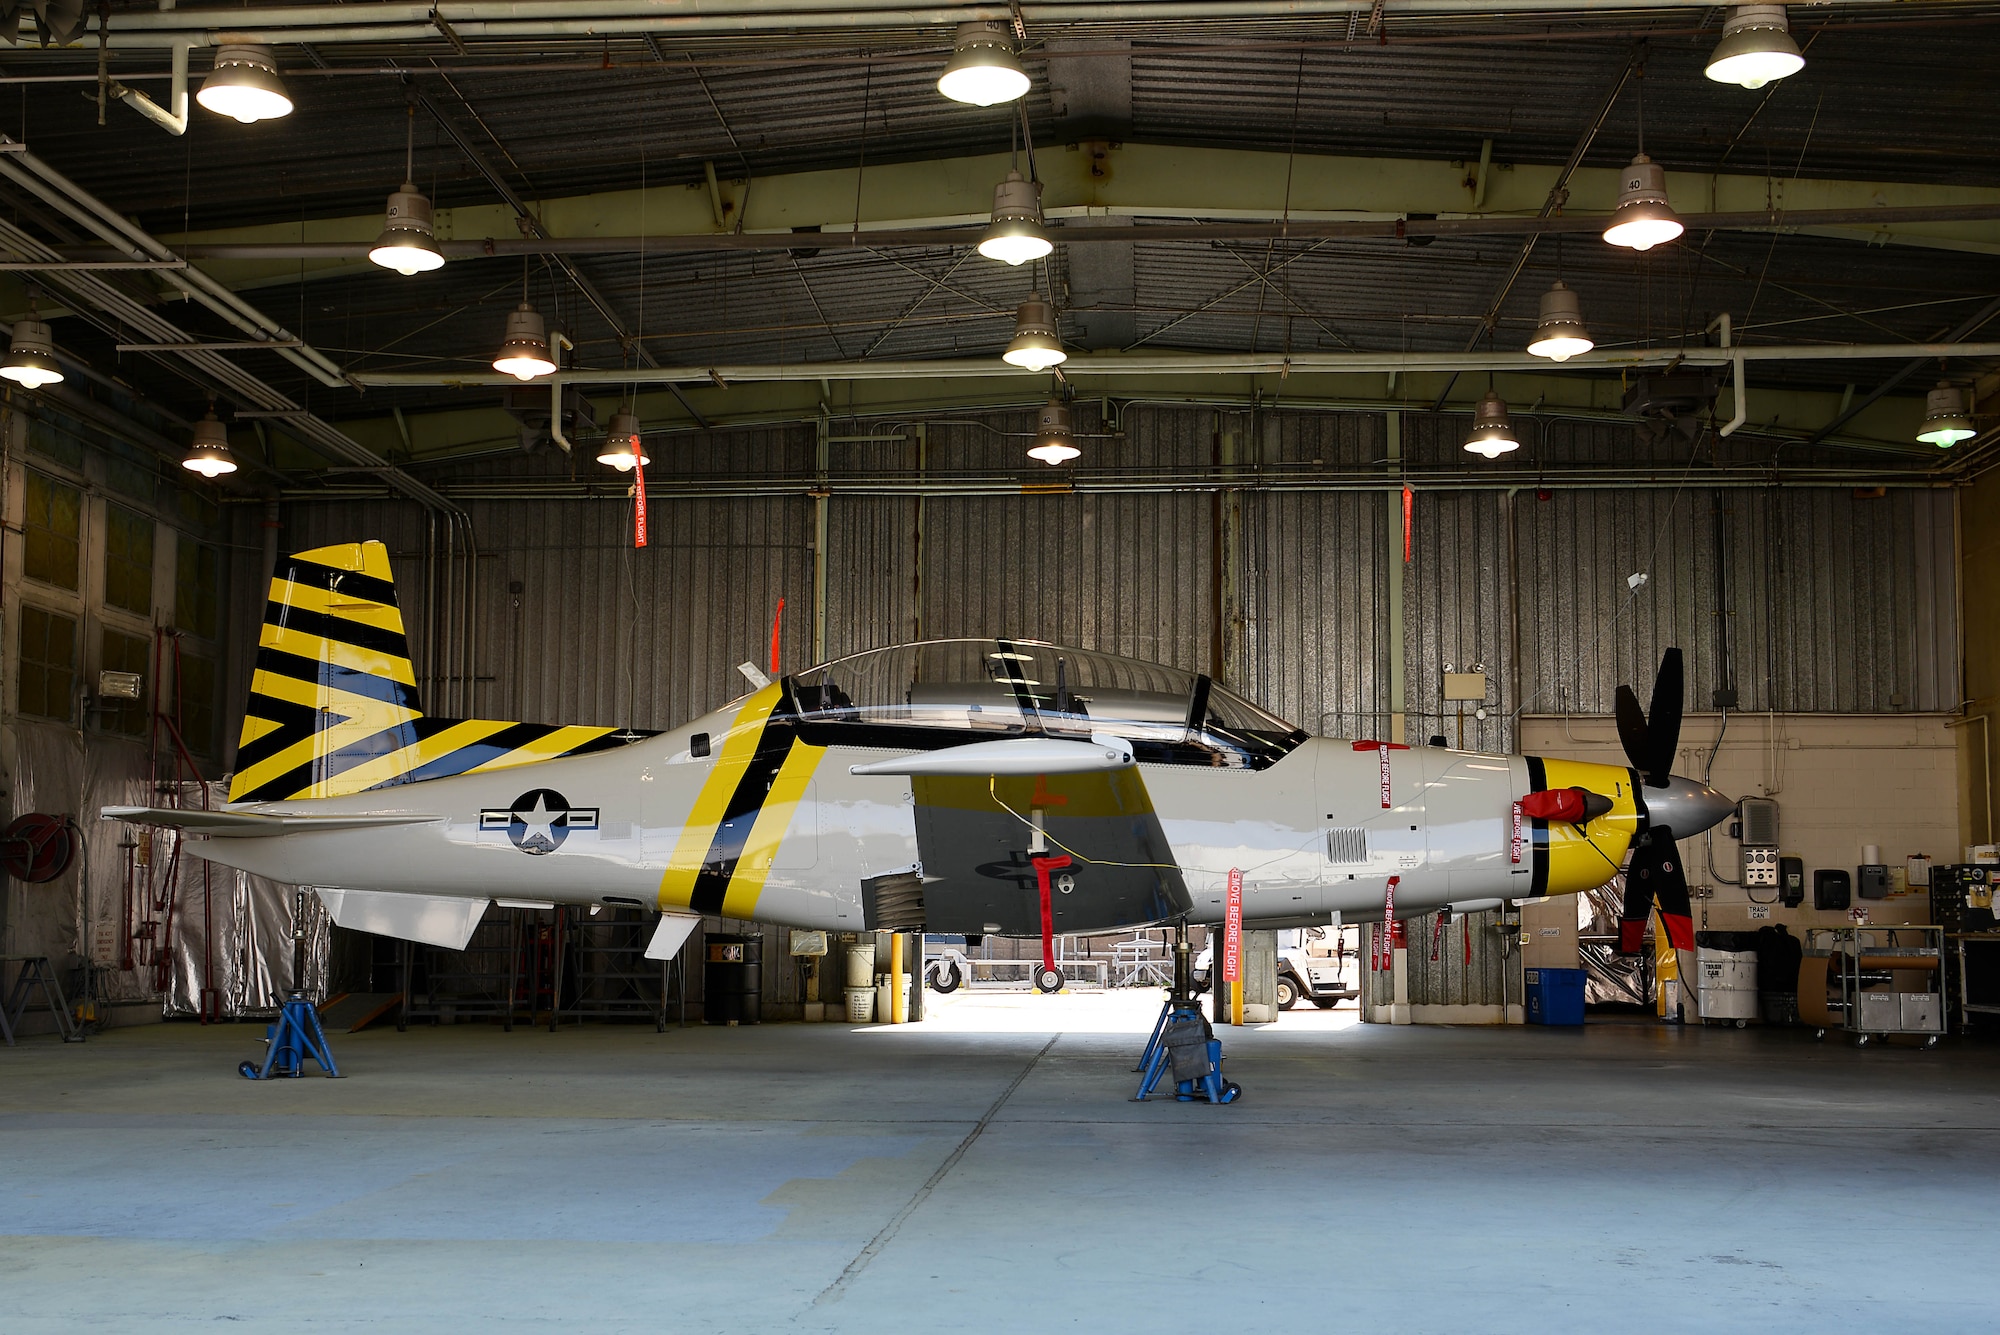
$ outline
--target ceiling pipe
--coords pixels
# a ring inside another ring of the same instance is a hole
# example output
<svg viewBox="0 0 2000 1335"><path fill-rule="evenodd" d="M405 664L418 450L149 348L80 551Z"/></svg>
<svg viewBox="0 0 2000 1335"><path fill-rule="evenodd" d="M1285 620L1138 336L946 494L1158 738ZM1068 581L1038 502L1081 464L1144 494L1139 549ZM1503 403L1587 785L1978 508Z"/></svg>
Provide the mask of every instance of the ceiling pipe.
<svg viewBox="0 0 2000 1335"><path fill-rule="evenodd" d="M443 20L460 39L571 36L593 38L631 34L668 38L690 34L900 28L951 29L968 20L1014 21L1015 9L1005 5L921 8L875 0L721 0L703 4L699 13L678 12L660 0L475 0L456 4L356 4L225 9L177 9L151 14L120 14L110 37L113 47L161 47L180 40L198 45L247 44L424 42L443 40L434 18ZM1131 0L1075 3L1047 0L1020 5L1019 17L1029 25L1089 22L1128 24L1184 20L1292 19L1372 13L1377 0ZM1397 0L1400 15L1460 15L1576 12L1578 0ZM1593 0L1588 7L1597 11L1715 9L1717 0ZM1823 6L1859 6L1871 0L1823 0Z"/></svg>
<svg viewBox="0 0 2000 1335"><path fill-rule="evenodd" d="M1200 243L1219 240L1320 239L1403 239L1420 236L1511 236L1601 232L1607 214L1569 214L1547 218L1382 219L1152 224L1142 229L1077 222L1050 227L1051 238L1067 245L1103 242ZM439 250L450 259L529 255L577 255L661 252L794 250L800 246L798 233L782 232L671 234L643 237L531 237L439 241ZM1881 226L1930 222L1978 222L2000 220L2000 201L1984 204L1778 211L1743 211L1683 216L1690 230L1788 230L1818 226L1859 225ZM365 259L372 241L343 242L212 242L179 246L173 253L189 260ZM947 247L973 244L983 220L963 227L899 228L813 233L814 247ZM95 257L88 247L71 247L64 253L81 262Z"/></svg>
<svg viewBox="0 0 2000 1335"><path fill-rule="evenodd" d="M169 99L170 109L161 107L148 96L114 80L109 85L110 93L175 136L184 135L188 126L189 110L188 80L189 74L189 43L184 40L176 40L171 46L171 81Z"/></svg>
<svg viewBox="0 0 2000 1335"><path fill-rule="evenodd" d="M1546 359L1522 352L1460 352L1076 354L1062 365L1067 378L1095 374L1282 375L1479 370L1554 373ZM1010 367L994 358L779 363L565 370L562 379L573 385L699 383L970 379L1046 375ZM1570 358L1561 369L1616 369L1661 366L1735 366L1741 361L1823 361L1955 357L2000 357L2000 342L1947 344L1763 345L1729 348L1597 350ZM382 372L355 372L354 382L367 387L514 385L514 378L491 372Z"/></svg>
<svg viewBox="0 0 2000 1335"><path fill-rule="evenodd" d="M180 259L161 242L24 148L0 153L0 176L27 190L96 235L129 258L168 262ZM216 280L192 267L171 274L169 280L190 297L258 341L299 344L277 352L329 388L348 383L337 365ZM0 144L18 142L0 134ZM62 258L51 250L44 258Z"/></svg>
<svg viewBox="0 0 2000 1335"><path fill-rule="evenodd" d="M1679 490L1691 485L1706 489L1819 490L1860 486L1936 490L1963 484L1924 473L1860 469L1773 469L1758 465L1726 465L1689 475L1684 465L1571 473L1507 466L1413 472L1385 479L1381 471L1259 470L1253 478L1239 465L1211 470L1165 471L1138 477L1128 470L1078 471L1061 490L1081 494L1143 494L1232 491L1248 487L1259 492L1400 492L1408 479L1427 492L1554 488L1569 491ZM850 478L815 475L726 479L677 477L668 482L649 477L649 501L797 496L804 493L852 496L1012 496L1049 493L1048 483L1038 475L1029 483L1018 473L951 476L871 473ZM446 483L446 492L455 500L597 501L628 494L632 483L571 481L557 478L495 479ZM337 484L323 488L293 488L280 493L289 501L328 502L384 496L383 488Z"/></svg>

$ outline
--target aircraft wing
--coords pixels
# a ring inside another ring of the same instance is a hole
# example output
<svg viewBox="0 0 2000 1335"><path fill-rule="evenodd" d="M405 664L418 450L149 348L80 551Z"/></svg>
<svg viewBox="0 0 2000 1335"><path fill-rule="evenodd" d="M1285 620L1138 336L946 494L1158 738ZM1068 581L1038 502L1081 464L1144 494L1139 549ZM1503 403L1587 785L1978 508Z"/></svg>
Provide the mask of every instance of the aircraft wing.
<svg viewBox="0 0 2000 1335"><path fill-rule="evenodd" d="M102 809L101 819L173 827L190 833L215 837L271 837L295 833L320 832L419 824L442 819L431 814L298 816L194 809L113 806Z"/></svg>
<svg viewBox="0 0 2000 1335"><path fill-rule="evenodd" d="M1053 871L1052 917L1056 933L1072 930L1065 923L1140 925L1172 919L1192 907L1183 877L1128 745L1109 739L1061 743L1063 754L1051 749L1055 739L1020 739L955 747L898 762L856 767L857 772L909 774L922 876L923 923L929 932L1034 934L1040 931L1039 889L1034 859L1068 859ZM1032 750L1048 770L1037 770L1027 753Z"/></svg>

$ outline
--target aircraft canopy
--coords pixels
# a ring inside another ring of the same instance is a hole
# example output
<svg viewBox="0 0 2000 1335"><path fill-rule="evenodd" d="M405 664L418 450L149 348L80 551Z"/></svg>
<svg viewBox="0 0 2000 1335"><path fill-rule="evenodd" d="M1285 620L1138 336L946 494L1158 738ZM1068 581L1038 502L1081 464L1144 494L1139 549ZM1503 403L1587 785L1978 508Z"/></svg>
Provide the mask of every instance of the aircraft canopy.
<svg viewBox="0 0 2000 1335"><path fill-rule="evenodd" d="M1024 735L1080 737L1103 732L1130 740L1142 761L1262 769L1291 752L1305 734L1200 674L1126 658L1020 639L957 639L915 643L864 652L798 674L792 681L803 725L834 723L897 732L914 729L962 734L969 740Z"/></svg>

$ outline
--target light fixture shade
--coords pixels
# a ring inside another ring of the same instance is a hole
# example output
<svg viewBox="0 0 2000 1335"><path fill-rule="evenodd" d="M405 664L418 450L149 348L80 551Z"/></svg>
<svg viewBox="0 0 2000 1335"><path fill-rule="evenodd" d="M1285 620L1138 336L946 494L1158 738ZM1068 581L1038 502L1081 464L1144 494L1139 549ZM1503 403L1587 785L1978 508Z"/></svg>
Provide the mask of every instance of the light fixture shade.
<svg viewBox="0 0 2000 1335"><path fill-rule="evenodd" d="M1024 180L1018 171L1010 171L1006 179L996 187L991 222L978 247L981 255L1015 266L1049 255L1054 247L1045 232L1040 202L1042 188L1039 182Z"/></svg>
<svg viewBox="0 0 2000 1335"><path fill-rule="evenodd" d="M1529 353L1562 362L1575 355L1591 350L1594 344L1583 321L1577 294L1558 279L1541 299L1537 330L1527 347Z"/></svg>
<svg viewBox="0 0 2000 1335"><path fill-rule="evenodd" d="M1490 389L1480 400L1475 413L1475 425L1464 446L1466 450L1492 459L1519 448L1519 443L1512 429L1506 402Z"/></svg>
<svg viewBox="0 0 2000 1335"><path fill-rule="evenodd" d="M431 203L413 183L407 183L389 197L384 228L369 255L372 262L408 276L437 269L443 265L444 259L434 240Z"/></svg>
<svg viewBox="0 0 2000 1335"><path fill-rule="evenodd" d="M1963 389L1948 383L1941 383L1927 395L1926 414L1917 437L1918 441L1948 448L1976 434L1976 429L1967 413Z"/></svg>
<svg viewBox="0 0 2000 1335"><path fill-rule="evenodd" d="M1039 412L1035 444L1027 451L1028 456L1055 467L1078 457L1081 452L1075 444L1070 408L1066 403L1052 398Z"/></svg>
<svg viewBox="0 0 2000 1335"><path fill-rule="evenodd" d="M1031 84L1015 53L1011 32L1006 22L976 21L959 24L954 39L954 52L937 82L938 91L951 100L982 107L1016 100L1025 94Z"/></svg>
<svg viewBox="0 0 2000 1335"><path fill-rule="evenodd" d="M1052 306L1037 294L1032 296L1018 308L1016 332L1003 355L1003 360L1012 365L1034 371L1046 370L1067 360L1067 354L1061 344L1056 318Z"/></svg>
<svg viewBox="0 0 2000 1335"><path fill-rule="evenodd" d="M641 428L636 414L622 409L612 415L606 441L596 460L621 472L631 472L636 465L651 464L651 458L644 455L641 440Z"/></svg>
<svg viewBox="0 0 2000 1335"><path fill-rule="evenodd" d="M0 366L0 376L30 390L62 382L65 378L54 357L51 331L46 323L32 318L25 318L14 322L9 354Z"/></svg>
<svg viewBox="0 0 2000 1335"><path fill-rule="evenodd" d="M1713 51L1704 73L1711 80L1738 84L1747 89L1756 89L1773 80L1782 79L1802 69L1806 61L1790 34L1784 5L1745 4L1734 7L1724 22L1724 36Z"/></svg>
<svg viewBox="0 0 2000 1335"><path fill-rule="evenodd" d="M287 116L295 107L280 77L273 48L260 45L224 44L217 49L213 69L196 94L196 101L208 111L234 118L244 124Z"/></svg>
<svg viewBox="0 0 2000 1335"><path fill-rule="evenodd" d="M1678 238L1685 229L1668 202L1663 168L1641 152L1624 171L1616 210L1602 237L1612 245L1643 251Z"/></svg>
<svg viewBox="0 0 2000 1335"><path fill-rule="evenodd" d="M221 475L236 472L238 467L228 447L226 429L211 410L202 420L194 424L189 452L182 460L182 467L211 479Z"/></svg>
<svg viewBox="0 0 2000 1335"><path fill-rule="evenodd" d="M550 351L544 318L527 303L523 303L508 315L502 344L491 363L496 371L514 376L524 382L556 370Z"/></svg>

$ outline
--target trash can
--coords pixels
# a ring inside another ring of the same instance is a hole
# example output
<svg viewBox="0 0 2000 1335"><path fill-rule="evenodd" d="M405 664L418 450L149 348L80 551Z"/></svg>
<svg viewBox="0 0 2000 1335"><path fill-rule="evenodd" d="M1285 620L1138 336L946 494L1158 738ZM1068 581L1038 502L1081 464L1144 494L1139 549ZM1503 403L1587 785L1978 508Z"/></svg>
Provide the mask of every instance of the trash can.
<svg viewBox="0 0 2000 1335"><path fill-rule="evenodd" d="M1585 971L1581 969L1562 969L1541 968L1525 970L1528 1023L1532 1024L1569 1026L1584 1024Z"/></svg>
<svg viewBox="0 0 2000 1335"><path fill-rule="evenodd" d="M704 1017L709 1024L757 1024L760 1020L761 998L761 934L717 934L706 936L703 983Z"/></svg>

